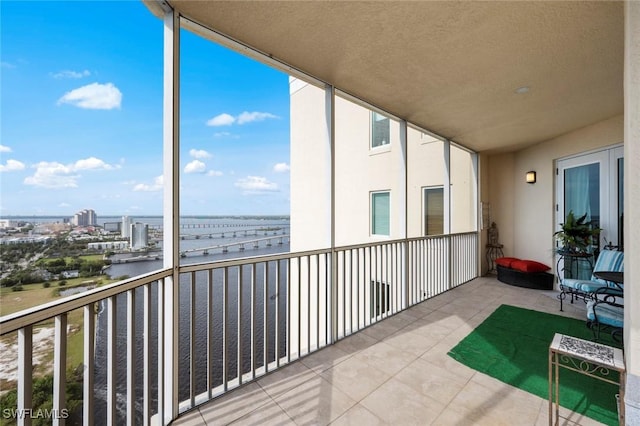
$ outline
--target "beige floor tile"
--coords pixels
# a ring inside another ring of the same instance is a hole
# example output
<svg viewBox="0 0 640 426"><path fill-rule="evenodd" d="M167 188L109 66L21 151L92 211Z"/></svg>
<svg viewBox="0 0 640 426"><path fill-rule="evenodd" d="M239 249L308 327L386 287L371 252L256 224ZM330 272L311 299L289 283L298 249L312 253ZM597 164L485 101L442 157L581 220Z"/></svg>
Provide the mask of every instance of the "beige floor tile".
<svg viewBox="0 0 640 426"><path fill-rule="evenodd" d="M453 345L446 343L439 343L421 357L421 359L425 360L446 370L451 372L464 379L470 379L476 372L476 371L460 363L452 358L447 354L450 349L452 349Z"/></svg>
<svg viewBox="0 0 640 426"><path fill-rule="evenodd" d="M257 381L258 385L267 392L267 394L273 398L287 392L293 388L314 377L316 373L305 365L302 361L296 361L287 366L273 372L268 375L263 377Z"/></svg>
<svg viewBox="0 0 640 426"><path fill-rule="evenodd" d="M357 403L351 398L320 376L316 377L280 396L275 399L276 402L297 425L324 425L328 424L339 417Z"/></svg>
<svg viewBox="0 0 640 426"><path fill-rule="evenodd" d="M341 340L334 345L341 350L350 355L354 354L371 346L377 343L379 340L372 337L362 332L357 333L352 335L347 338Z"/></svg>
<svg viewBox="0 0 640 426"><path fill-rule="evenodd" d="M444 409L445 405L417 392L408 386L398 380L392 378L362 401L361 404L386 423L396 425L427 425L433 422L441 413Z"/></svg>
<svg viewBox="0 0 640 426"><path fill-rule="evenodd" d="M373 368L355 357L353 357L336 366L321 373L321 376L356 401L359 401L376 389L391 377L391 375L380 370Z"/></svg>
<svg viewBox="0 0 640 426"><path fill-rule="evenodd" d="M285 412L278 404L272 401L230 424L234 426L263 426L267 425L272 426L293 426L296 424Z"/></svg>
<svg viewBox="0 0 640 426"><path fill-rule="evenodd" d="M400 350L383 342L380 342L375 345L368 348L355 355L354 359L367 364L375 369L388 373L390 375L394 375L415 360L418 356Z"/></svg>
<svg viewBox="0 0 640 426"><path fill-rule="evenodd" d="M199 408L200 412L206 423L215 425L224 424L228 424L261 407L270 402L271 398L268 395L258 384L254 382L246 385L223 396Z"/></svg>
<svg viewBox="0 0 640 426"><path fill-rule="evenodd" d="M453 373L421 359L418 359L411 364L396 375L395 378L407 385L416 391L446 405L464 388L468 380L463 379Z"/></svg>
<svg viewBox="0 0 640 426"><path fill-rule="evenodd" d="M199 410L200 409L194 409L182 415L173 421L172 425L187 426L199 426L204 424L204 420Z"/></svg>
<svg viewBox="0 0 640 426"><path fill-rule="evenodd" d="M496 418L514 419L518 419L521 424L534 424L537 420L542 402L542 399L513 387L505 384L495 385L488 387L473 380L472 378L450 403L455 406L460 405L470 411Z"/></svg>
<svg viewBox="0 0 640 426"><path fill-rule="evenodd" d="M352 407L335 421L330 424L333 426L371 426L384 425L384 422L360 404L357 404Z"/></svg>
<svg viewBox="0 0 640 426"><path fill-rule="evenodd" d="M337 345L333 345L316 352L301 359L300 362L304 364L308 368L316 373L319 373L336 365L352 356L352 355L340 349ZM352 338L350 337L346 339Z"/></svg>
<svg viewBox="0 0 640 426"><path fill-rule="evenodd" d="M410 322L405 319L396 317L386 319L382 320L375 324L362 330L361 332L379 341L401 329L407 326Z"/></svg>
<svg viewBox="0 0 640 426"><path fill-rule="evenodd" d="M402 351L415 355L417 357L421 356L433 347L437 342L420 334L409 331L405 328L387 337L382 341Z"/></svg>

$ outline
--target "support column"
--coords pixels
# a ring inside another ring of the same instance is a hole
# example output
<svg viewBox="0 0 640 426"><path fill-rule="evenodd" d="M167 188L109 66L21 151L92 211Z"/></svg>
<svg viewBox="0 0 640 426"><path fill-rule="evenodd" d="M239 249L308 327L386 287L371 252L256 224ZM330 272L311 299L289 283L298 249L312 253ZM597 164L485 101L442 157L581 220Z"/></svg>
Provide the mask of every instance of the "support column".
<svg viewBox="0 0 640 426"><path fill-rule="evenodd" d="M167 425L178 415L178 347L179 317L179 245L179 121L179 67L180 29L179 14L172 10L166 12L164 20L164 85L163 108L163 167L164 189L163 221L164 231L163 256L164 267L173 269L173 275L162 282L164 298L163 311L164 315L163 328L163 350L162 354L163 368L163 388L158 391L163 393L161 404L161 423Z"/></svg>
<svg viewBox="0 0 640 426"><path fill-rule="evenodd" d="M336 186L335 177L335 158L336 154L335 139L335 87L330 85L326 85L325 90L325 95L327 112L326 116L329 130L330 156L330 206L331 248L331 277L330 281L331 297L331 305L330 309L331 315L331 338L330 343L335 343L338 339L338 301L337 297L338 273L338 265L336 247L336 231L335 220L336 216L335 195Z"/></svg>
<svg viewBox="0 0 640 426"><path fill-rule="evenodd" d="M640 2L625 1L625 49L624 82L624 213L625 269L625 305L624 332L625 360L627 372L625 399L626 425L640 425L640 288L637 284L640 279L640 221L640 57Z"/></svg>

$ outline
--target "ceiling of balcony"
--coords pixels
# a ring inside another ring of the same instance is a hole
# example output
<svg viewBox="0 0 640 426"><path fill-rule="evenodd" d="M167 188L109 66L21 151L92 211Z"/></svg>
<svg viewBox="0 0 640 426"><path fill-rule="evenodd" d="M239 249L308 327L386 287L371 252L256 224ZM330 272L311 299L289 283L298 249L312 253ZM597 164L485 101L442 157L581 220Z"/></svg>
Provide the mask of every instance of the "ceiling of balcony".
<svg viewBox="0 0 640 426"><path fill-rule="evenodd" d="M274 57L396 115L477 151L512 151L623 113L623 84L624 14L622 2L464 2L442 1L328 2L218 1L168 0L170 4L184 16ZM515 93L520 87L529 87L528 93Z"/></svg>

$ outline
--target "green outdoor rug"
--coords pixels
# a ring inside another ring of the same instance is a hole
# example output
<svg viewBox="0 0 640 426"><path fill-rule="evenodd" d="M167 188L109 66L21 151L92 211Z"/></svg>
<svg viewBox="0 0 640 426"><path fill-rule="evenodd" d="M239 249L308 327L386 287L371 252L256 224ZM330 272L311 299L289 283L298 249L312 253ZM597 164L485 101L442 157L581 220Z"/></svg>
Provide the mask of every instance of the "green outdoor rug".
<svg viewBox="0 0 640 426"><path fill-rule="evenodd" d="M548 349L555 332L593 341L593 334L586 326L586 322L551 314L505 305L501 305L498 309L448 353L451 357L475 370L482 372L501 381L546 399L548 398ZM615 396L619 387L577 373L566 369L560 369L560 405L572 411L583 414L600 422L610 425L618 424ZM612 342L606 341L602 343L618 346Z"/></svg>

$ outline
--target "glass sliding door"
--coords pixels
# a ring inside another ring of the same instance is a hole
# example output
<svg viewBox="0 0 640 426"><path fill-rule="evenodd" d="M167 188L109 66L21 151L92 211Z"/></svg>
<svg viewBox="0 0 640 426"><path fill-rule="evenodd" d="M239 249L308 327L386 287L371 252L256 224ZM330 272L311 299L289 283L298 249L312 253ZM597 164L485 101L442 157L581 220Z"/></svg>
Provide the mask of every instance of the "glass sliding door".
<svg viewBox="0 0 640 426"><path fill-rule="evenodd" d="M557 161L556 230L560 230L561 224L565 223L569 214L572 213L576 219L585 216L585 222L591 222L593 228L601 228L600 237L594 240L587 250L596 256L603 246L609 244L618 245L622 243L621 235L622 229L622 185L623 151L621 147L604 150ZM591 274L591 270L588 262L579 262L579 265L558 265L560 272L564 269L567 275L571 269L571 278L588 279Z"/></svg>

